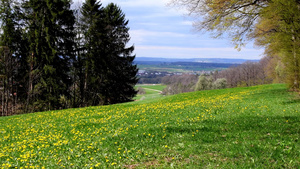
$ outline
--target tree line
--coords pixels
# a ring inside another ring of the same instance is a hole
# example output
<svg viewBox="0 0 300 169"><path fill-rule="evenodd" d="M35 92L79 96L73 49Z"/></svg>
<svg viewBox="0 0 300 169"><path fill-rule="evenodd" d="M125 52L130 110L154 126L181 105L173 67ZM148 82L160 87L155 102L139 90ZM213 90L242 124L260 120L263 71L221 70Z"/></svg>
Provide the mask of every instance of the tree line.
<svg viewBox="0 0 300 169"><path fill-rule="evenodd" d="M59 0L55 1L49 0L0 0L0 19L1 23L0 42L0 75L1 111L0 115L6 115L17 113L51 110L64 108L77 107L111 104L130 101L136 94L134 87L138 80L136 76L138 69L133 63L135 56L132 54L134 50L134 46L127 46L130 39L128 21L120 8L115 4L111 3L104 7L96 0L87 0L77 9L71 9L71 0Z"/></svg>
<svg viewBox="0 0 300 169"><path fill-rule="evenodd" d="M168 95L183 93L188 92L205 90L220 89L239 87L246 87L265 84L269 84L275 82L282 82L284 76L281 75L284 74L281 68L277 68L277 71L271 67L274 66L274 59L269 57L265 57L259 61L261 62L246 62L240 65L231 67L220 71L214 71L210 73L205 73L200 75L195 75L167 76L162 78L162 83L168 86L163 90L163 94Z"/></svg>
<svg viewBox="0 0 300 169"><path fill-rule="evenodd" d="M278 81L282 80L288 84L291 89L296 90L300 90L300 17L300 0L216 0L172 0L169 4L174 6L187 9L188 14L195 16L194 26L196 30L203 31L211 31L214 37L229 37L239 50L248 40L255 40L256 45L261 46L265 48L265 54L271 61L272 59L273 70L268 72L274 72L272 76L277 78ZM267 69L271 69L270 64Z"/></svg>

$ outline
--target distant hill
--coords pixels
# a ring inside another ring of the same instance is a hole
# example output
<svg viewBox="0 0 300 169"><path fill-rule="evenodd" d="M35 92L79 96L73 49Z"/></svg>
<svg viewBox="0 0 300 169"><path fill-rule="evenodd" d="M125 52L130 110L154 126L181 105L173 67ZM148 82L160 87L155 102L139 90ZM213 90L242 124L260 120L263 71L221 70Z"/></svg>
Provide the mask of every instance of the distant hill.
<svg viewBox="0 0 300 169"><path fill-rule="evenodd" d="M135 60L135 62L170 62L194 62L211 63L228 63L237 64L241 64L248 61L257 62L260 60L255 60L239 59L235 59L217 58L191 58L187 59L181 58L161 58L143 57L136 57Z"/></svg>

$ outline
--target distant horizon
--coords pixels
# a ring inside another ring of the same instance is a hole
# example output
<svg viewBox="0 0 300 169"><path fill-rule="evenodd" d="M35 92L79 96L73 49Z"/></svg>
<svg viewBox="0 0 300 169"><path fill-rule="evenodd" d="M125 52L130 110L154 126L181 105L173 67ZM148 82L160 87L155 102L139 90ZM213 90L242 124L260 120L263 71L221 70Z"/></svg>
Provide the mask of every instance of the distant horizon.
<svg viewBox="0 0 300 169"><path fill-rule="evenodd" d="M251 59L245 58L223 58L217 57L213 58L212 56L212 58L206 57L189 58L187 57L183 58L171 57L151 57L147 56L149 57L143 56L136 56L136 58L142 59L140 58L155 59L167 59L182 60L191 60L195 59L193 60L200 59L198 60L205 59L209 59L214 60L212 59L228 60L260 60L262 59L249 58Z"/></svg>

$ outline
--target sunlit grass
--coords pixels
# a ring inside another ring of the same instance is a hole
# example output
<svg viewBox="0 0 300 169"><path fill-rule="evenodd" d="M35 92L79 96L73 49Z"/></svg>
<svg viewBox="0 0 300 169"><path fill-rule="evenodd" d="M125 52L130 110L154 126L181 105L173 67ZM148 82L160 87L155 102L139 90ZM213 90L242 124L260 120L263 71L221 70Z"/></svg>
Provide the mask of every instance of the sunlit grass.
<svg viewBox="0 0 300 169"><path fill-rule="evenodd" d="M145 101L145 100L147 101L155 99L162 97L164 96L160 94L166 86L167 85L155 84L150 84L144 85L146 84L139 84L141 85L136 85L136 90L139 86L140 87L144 89L146 93L141 95L142 94L138 94L134 99L134 100L139 101Z"/></svg>
<svg viewBox="0 0 300 169"><path fill-rule="evenodd" d="M137 87L141 87L144 88L157 90L161 91L168 86L164 85L158 84L147 84L149 85L139 84L141 85L137 85Z"/></svg>
<svg viewBox="0 0 300 169"><path fill-rule="evenodd" d="M298 168L300 164L300 146L299 141L300 125L300 99L288 92L284 85L279 84L252 87L198 92L164 97L150 102L135 102L116 105L54 111L0 118L0 168L118 168L217 168Z"/></svg>

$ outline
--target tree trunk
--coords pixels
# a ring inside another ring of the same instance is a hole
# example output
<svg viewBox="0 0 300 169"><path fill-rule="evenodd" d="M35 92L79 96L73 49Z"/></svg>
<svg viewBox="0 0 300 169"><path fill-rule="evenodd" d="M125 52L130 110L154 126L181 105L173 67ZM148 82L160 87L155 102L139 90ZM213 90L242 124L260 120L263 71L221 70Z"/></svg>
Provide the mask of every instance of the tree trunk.
<svg viewBox="0 0 300 169"><path fill-rule="evenodd" d="M30 61L30 68L29 73L28 88L27 94L26 109L25 107L26 111L26 112L30 112L29 108L31 99L31 97L33 90L33 77L32 73L33 69L33 63L34 53L32 53Z"/></svg>
<svg viewBox="0 0 300 169"><path fill-rule="evenodd" d="M1 103L2 107L1 109L2 109L1 115L4 116L4 108L5 100L4 102L5 97L4 96L5 94L4 85L3 86L2 97L2 105ZM2 85L3 83L4 84L4 79L3 81Z"/></svg>
<svg viewBox="0 0 300 169"><path fill-rule="evenodd" d="M299 89L299 69L298 71L299 67L297 58L296 45L296 40L295 35L292 35L293 43L293 57L295 66L294 71L294 87L295 89ZM294 32L293 29L292 32Z"/></svg>

